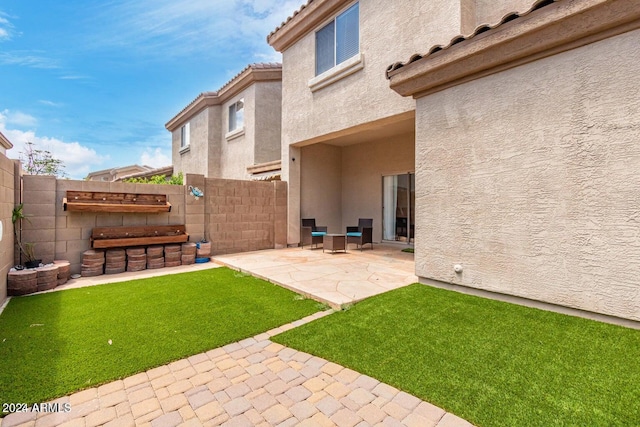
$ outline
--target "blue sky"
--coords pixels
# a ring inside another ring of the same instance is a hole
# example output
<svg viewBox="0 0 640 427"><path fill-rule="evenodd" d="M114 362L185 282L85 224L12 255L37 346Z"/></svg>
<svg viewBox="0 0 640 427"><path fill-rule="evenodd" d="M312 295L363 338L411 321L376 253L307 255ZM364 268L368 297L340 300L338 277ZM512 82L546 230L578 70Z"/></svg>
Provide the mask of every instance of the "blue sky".
<svg viewBox="0 0 640 427"><path fill-rule="evenodd" d="M6 155L17 159L25 142L30 141L63 161L69 178L82 179L88 172L138 163L158 167L171 164L171 136L163 125L203 91L215 91L251 62L280 62L280 55L266 43L266 36L298 8L305 0L66 0L62 1L2 0L0 4L0 131L15 145Z"/></svg>

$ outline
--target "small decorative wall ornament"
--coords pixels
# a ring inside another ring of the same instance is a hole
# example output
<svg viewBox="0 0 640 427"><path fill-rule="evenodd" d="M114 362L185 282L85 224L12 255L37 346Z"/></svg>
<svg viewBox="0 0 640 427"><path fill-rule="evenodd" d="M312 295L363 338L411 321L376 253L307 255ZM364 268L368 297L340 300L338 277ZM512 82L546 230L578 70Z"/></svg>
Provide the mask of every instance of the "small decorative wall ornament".
<svg viewBox="0 0 640 427"><path fill-rule="evenodd" d="M197 187L194 187L190 185L188 188L189 189L192 196L194 196L195 200L198 200L199 198L204 196L204 192Z"/></svg>

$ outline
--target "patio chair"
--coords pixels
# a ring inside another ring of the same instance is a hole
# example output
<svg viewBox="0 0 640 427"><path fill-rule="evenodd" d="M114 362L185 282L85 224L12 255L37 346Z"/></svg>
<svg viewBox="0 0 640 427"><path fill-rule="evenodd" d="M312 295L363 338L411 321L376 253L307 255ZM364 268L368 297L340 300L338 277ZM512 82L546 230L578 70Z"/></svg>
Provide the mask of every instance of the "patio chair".
<svg viewBox="0 0 640 427"><path fill-rule="evenodd" d="M371 244L371 249L373 249L372 235L373 219L364 219L360 218L357 226L347 226L346 232L347 244L354 243L362 250L365 244Z"/></svg>
<svg viewBox="0 0 640 427"><path fill-rule="evenodd" d="M310 218L306 219L301 219L301 244L303 249L305 245L313 245L317 248L318 243L323 243L323 237L327 232L327 226L316 226L315 218Z"/></svg>

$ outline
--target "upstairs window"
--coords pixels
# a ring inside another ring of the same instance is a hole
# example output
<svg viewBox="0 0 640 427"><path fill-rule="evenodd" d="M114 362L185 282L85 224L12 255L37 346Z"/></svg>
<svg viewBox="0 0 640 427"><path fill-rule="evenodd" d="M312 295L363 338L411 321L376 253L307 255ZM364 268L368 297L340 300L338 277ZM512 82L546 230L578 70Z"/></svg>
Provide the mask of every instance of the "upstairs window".
<svg viewBox="0 0 640 427"><path fill-rule="evenodd" d="M244 99L241 99L234 103L229 106L229 126L228 131L230 132L243 127L244 125Z"/></svg>
<svg viewBox="0 0 640 427"><path fill-rule="evenodd" d="M187 123L181 127L181 135L180 133L181 139L180 148L184 148L189 146L190 144L190 123Z"/></svg>
<svg viewBox="0 0 640 427"><path fill-rule="evenodd" d="M316 76L319 75L359 53L359 3L358 2L339 15L331 22L316 32Z"/></svg>

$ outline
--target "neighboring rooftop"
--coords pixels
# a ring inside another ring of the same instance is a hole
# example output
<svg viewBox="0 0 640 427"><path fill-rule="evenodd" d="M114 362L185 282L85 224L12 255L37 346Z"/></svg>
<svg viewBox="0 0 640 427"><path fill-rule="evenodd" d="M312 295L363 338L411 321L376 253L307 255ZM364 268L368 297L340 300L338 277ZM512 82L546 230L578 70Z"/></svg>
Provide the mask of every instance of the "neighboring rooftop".
<svg viewBox="0 0 640 427"><path fill-rule="evenodd" d="M169 179L173 174L174 169L172 165L151 169L147 171L144 171L121 176L115 179L115 181L122 181L126 179L135 178L150 178L154 176L163 175Z"/></svg>
<svg viewBox="0 0 640 427"><path fill-rule="evenodd" d="M0 131L0 147L4 148L6 151L6 149L10 149L14 146L13 145Z"/></svg>
<svg viewBox="0 0 640 427"><path fill-rule="evenodd" d="M171 132L191 117L199 112L207 106L220 105L252 84L261 81L278 81L282 79L282 64L278 63L254 63L247 66L215 92L202 92L175 116L164 125Z"/></svg>
<svg viewBox="0 0 640 427"><path fill-rule="evenodd" d="M120 177L140 172L146 172L154 169L150 166L144 165L140 166L140 165L135 164L131 165L90 172L85 179L90 181L94 180L107 181L114 181Z"/></svg>

